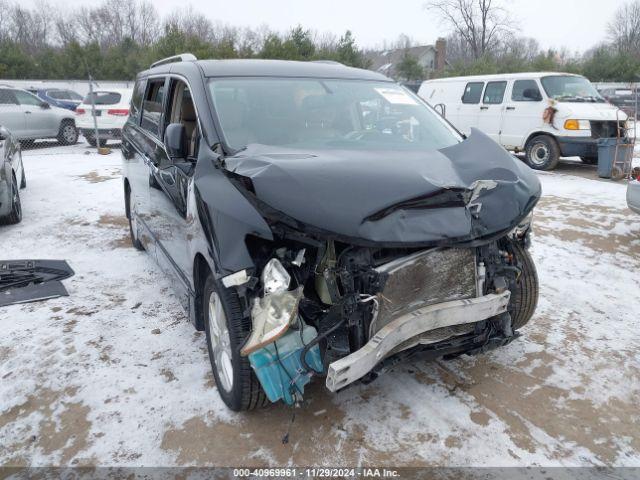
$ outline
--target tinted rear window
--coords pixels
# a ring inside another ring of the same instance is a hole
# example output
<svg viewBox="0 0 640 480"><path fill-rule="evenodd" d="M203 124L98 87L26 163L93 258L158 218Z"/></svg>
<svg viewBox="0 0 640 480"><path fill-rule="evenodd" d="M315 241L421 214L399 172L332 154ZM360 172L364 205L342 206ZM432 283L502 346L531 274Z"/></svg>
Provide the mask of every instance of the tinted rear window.
<svg viewBox="0 0 640 480"><path fill-rule="evenodd" d="M121 94L116 92L93 92L93 98L95 105L112 105L120 103L121 99ZM88 94L83 101L83 103L88 104L92 104L92 94Z"/></svg>

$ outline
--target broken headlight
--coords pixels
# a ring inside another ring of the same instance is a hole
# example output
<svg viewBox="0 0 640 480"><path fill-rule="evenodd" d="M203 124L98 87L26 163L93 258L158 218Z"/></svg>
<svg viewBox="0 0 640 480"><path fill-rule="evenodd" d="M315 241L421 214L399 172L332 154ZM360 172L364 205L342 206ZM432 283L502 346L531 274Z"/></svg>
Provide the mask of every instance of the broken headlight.
<svg viewBox="0 0 640 480"><path fill-rule="evenodd" d="M282 292L288 289L291 278L290 276L282 264L278 259L273 258L268 262L263 271L262 276L262 282L265 295L273 293Z"/></svg>
<svg viewBox="0 0 640 480"><path fill-rule="evenodd" d="M510 232L509 237L517 239L522 239L527 233L530 229L532 224L533 218L533 209L529 214L522 219L514 229Z"/></svg>
<svg viewBox="0 0 640 480"><path fill-rule="evenodd" d="M247 355L273 342L282 336L288 329L291 323L297 319L298 307L304 288L299 287L291 291L287 291L291 278L279 260L271 259L264 268L262 275L262 280L264 295L254 299L251 312L252 324L252 331L241 351L241 355Z"/></svg>

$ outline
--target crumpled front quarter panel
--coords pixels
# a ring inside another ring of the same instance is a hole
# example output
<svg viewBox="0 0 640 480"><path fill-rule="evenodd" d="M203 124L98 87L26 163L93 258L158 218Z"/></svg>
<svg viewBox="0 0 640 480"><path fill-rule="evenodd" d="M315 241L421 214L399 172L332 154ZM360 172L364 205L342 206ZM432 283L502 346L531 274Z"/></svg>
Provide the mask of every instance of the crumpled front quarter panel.
<svg viewBox="0 0 640 480"><path fill-rule="evenodd" d="M254 263L246 247L245 239L247 235L252 234L269 240L273 239L271 230L262 216L230 181L221 169L216 167L211 159L202 159L197 165L195 176L195 185L200 204L200 212L201 220L206 232L208 224L214 257L222 275L253 267Z"/></svg>

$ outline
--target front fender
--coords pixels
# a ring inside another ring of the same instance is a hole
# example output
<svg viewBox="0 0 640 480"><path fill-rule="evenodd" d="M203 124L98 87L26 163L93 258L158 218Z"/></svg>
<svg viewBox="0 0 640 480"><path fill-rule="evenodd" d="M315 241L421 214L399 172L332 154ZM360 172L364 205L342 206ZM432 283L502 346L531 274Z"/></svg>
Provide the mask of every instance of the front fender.
<svg viewBox="0 0 640 480"><path fill-rule="evenodd" d="M248 235L252 235L269 240L273 240L273 235L266 221L232 183L220 168L215 165L216 158L213 154L200 159L197 165L194 178L196 199L199 217L207 238L212 255L216 264L216 275L223 276L245 269L250 269L254 268L254 262L247 248L245 240Z"/></svg>

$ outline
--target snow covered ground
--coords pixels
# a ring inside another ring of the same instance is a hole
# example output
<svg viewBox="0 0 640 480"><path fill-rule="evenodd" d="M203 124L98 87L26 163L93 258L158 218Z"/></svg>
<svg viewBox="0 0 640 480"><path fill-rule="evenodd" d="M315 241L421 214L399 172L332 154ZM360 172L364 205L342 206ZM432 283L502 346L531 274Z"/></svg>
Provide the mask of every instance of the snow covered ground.
<svg viewBox="0 0 640 480"><path fill-rule="evenodd" d="M78 145L24 151L28 188L22 192L24 220L20 225L0 228L1 258L66 258L77 274L66 282L71 297L0 309L0 465L322 465L573 466L596 465L640 466L640 218L626 208L624 183L597 180L593 167L565 163L556 172L540 174L545 194L536 213L533 254L539 268L541 295L538 310L518 342L480 357L399 366L368 386L359 385L331 396L318 381L308 391L306 404L296 411L288 445L282 443L293 412L280 404L242 415L229 412L219 400L208 362L204 335L195 331L173 295L169 284L149 256L130 247L123 210L119 150L100 157Z"/></svg>

